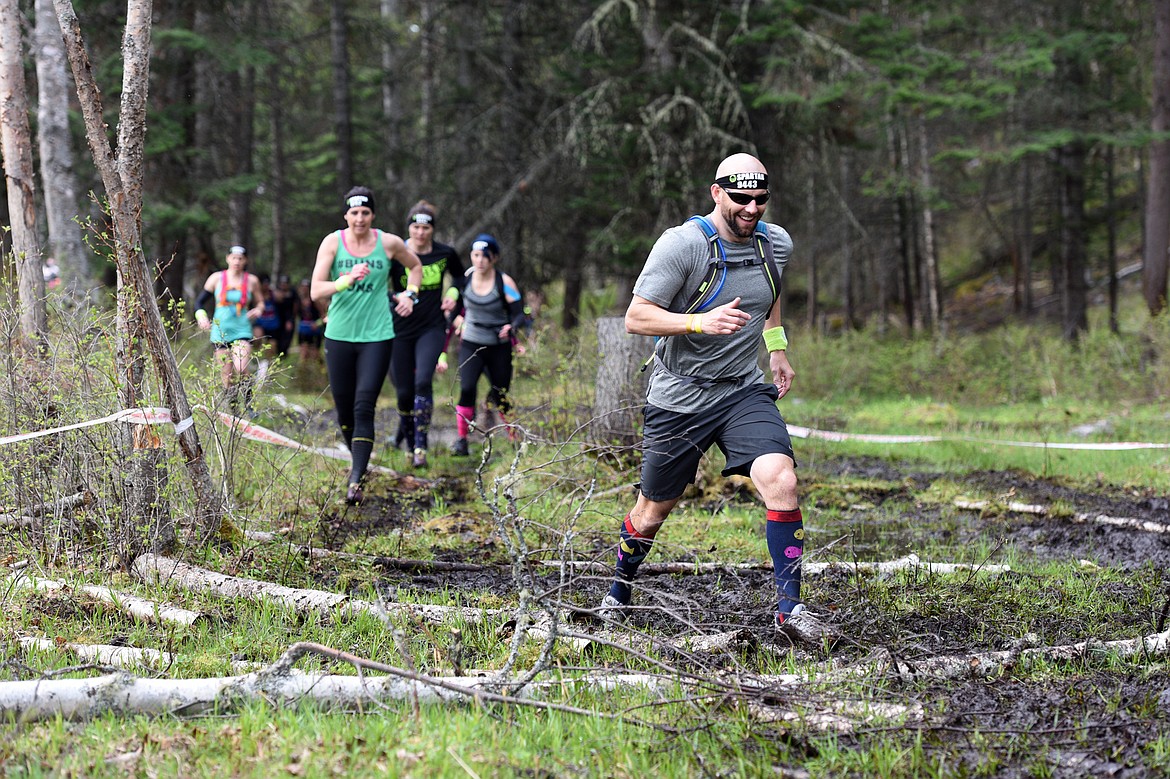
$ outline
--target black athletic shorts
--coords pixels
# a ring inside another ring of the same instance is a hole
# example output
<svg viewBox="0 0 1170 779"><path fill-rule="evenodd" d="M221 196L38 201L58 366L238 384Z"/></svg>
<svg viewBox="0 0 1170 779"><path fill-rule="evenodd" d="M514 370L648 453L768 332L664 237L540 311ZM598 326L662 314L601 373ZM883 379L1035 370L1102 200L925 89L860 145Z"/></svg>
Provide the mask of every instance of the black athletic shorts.
<svg viewBox="0 0 1170 779"><path fill-rule="evenodd" d="M215 352L224 351L230 351L237 342L250 342L254 339L250 337L241 337L228 342L212 342Z"/></svg>
<svg viewBox="0 0 1170 779"><path fill-rule="evenodd" d="M644 439L640 490L647 499L654 501L672 500L681 496L689 483L694 483L701 456L715 443L727 459L722 475L748 475L756 458L765 454L780 453L795 459L787 427L775 404L779 393L773 384L755 384L745 388L716 407L698 414L682 414L647 405L644 409Z"/></svg>

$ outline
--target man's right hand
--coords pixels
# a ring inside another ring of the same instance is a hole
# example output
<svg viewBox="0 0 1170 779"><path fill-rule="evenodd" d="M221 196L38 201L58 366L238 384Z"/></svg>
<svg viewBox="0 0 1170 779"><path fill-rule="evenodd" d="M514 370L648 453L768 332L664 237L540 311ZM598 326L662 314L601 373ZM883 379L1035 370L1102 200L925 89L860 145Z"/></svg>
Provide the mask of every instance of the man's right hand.
<svg viewBox="0 0 1170 779"><path fill-rule="evenodd" d="M741 301L740 296L735 299L702 315L702 330L704 334L725 335L734 334L743 328L752 318L750 314L739 308Z"/></svg>

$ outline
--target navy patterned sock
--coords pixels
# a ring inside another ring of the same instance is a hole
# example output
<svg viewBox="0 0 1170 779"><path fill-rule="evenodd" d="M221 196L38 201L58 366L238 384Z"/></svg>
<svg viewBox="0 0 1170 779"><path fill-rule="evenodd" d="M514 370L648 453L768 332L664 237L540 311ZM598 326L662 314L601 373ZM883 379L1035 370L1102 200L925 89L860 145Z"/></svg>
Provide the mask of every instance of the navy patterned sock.
<svg viewBox="0 0 1170 779"><path fill-rule="evenodd" d="M650 550L653 540L643 536L636 531L628 514L620 527L620 539L615 570L615 577L609 594L623 604L627 604L631 601L632 589L631 585L638 568Z"/></svg>
<svg viewBox="0 0 1170 779"><path fill-rule="evenodd" d="M775 583L778 595L777 612L787 615L800 601L801 577L801 561L804 543L804 530L801 509L797 509L785 511L767 510L766 537L768 550L773 562Z"/></svg>
<svg viewBox="0 0 1170 779"><path fill-rule="evenodd" d="M414 425L413 435L414 441L414 448L426 450L428 446L428 435L432 417L433 403L431 398L424 396L415 396L413 413Z"/></svg>

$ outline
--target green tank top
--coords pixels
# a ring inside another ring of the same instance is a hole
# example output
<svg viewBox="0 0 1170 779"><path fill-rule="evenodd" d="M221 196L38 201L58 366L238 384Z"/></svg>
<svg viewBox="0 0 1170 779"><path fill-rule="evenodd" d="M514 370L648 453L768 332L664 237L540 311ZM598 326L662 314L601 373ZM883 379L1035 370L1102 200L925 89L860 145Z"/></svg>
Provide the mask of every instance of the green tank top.
<svg viewBox="0 0 1170 779"><path fill-rule="evenodd" d="M332 295L328 310L325 337L333 340L362 343L387 340L394 337L393 321L389 301L389 274L391 262L383 247L380 231L374 230L376 241L375 248L366 257L354 257L345 246L345 230L339 230L338 247L331 270L331 279L335 280L346 273L356 264L366 262L369 267L369 275L346 290Z"/></svg>

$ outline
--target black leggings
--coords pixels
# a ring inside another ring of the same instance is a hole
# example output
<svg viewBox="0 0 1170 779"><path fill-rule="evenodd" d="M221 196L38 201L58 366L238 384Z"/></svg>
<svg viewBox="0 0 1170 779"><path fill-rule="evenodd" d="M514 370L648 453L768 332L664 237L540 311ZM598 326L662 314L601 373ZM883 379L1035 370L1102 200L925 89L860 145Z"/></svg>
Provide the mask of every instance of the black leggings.
<svg viewBox="0 0 1170 779"><path fill-rule="evenodd" d="M330 386L336 408L337 419L343 435L352 455L351 484L360 481L366 470L373 448L375 437L375 419L376 403L384 383L391 357L393 340L358 343L325 338L325 357Z"/></svg>
<svg viewBox="0 0 1170 779"><path fill-rule="evenodd" d="M499 408L502 413L510 412L511 404L507 397L513 373L512 358L512 345L508 343L493 345L480 345L463 341L460 348L459 363L460 389L459 406L474 408L476 404L476 390L479 377L483 374L487 375L490 385L488 400Z"/></svg>
<svg viewBox="0 0 1170 779"><path fill-rule="evenodd" d="M415 337L396 337L391 364L391 376L396 389L398 411L405 415L411 414L415 407L415 397L433 399L433 380L436 364L444 345L445 331L442 327L427 329Z"/></svg>

